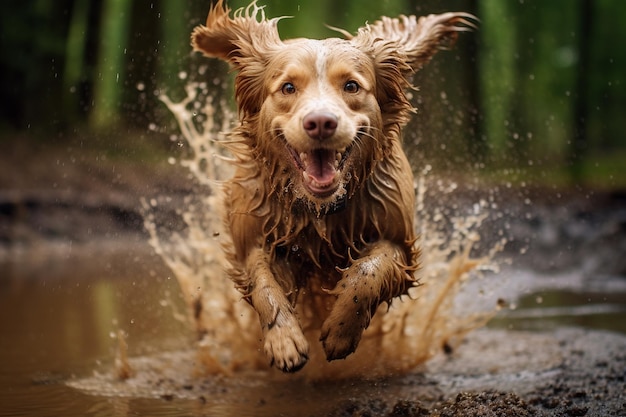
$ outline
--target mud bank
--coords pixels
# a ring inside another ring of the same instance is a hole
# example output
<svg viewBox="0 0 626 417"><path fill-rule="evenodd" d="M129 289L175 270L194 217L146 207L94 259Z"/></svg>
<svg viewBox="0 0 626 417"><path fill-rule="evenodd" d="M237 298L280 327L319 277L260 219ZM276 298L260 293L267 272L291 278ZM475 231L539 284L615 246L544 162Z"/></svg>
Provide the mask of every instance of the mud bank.
<svg viewBox="0 0 626 417"><path fill-rule="evenodd" d="M408 375L376 380L352 380L321 382L305 382L297 377L261 374L204 378L193 376L193 352L181 352L131 359L131 367L136 375L127 380L119 381L112 375L101 374L90 378L70 381L69 385L84 392L115 397L155 398L184 407L197 407L200 416L236 410L239 415L374 416L621 416L626 414L626 382L624 372L626 368L626 337L614 333L568 328L562 328L552 332L532 332L485 329L470 334L460 347L452 352L442 354Z"/></svg>

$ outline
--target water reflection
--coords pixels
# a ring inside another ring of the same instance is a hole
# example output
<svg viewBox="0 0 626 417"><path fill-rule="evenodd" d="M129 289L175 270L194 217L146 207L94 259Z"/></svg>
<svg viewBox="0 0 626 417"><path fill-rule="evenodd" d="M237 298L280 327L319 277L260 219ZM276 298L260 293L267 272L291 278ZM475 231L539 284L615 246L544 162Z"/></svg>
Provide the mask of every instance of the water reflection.
<svg viewBox="0 0 626 417"><path fill-rule="evenodd" d="M229 385L221 381L212 386L190 383L188 399L159 394L146 399L139 396L108 396L90 395L70 387L65 383L97 372L110 374L115 353L116 340L111 336L119 329L129 332L130 356L146 357L168 351L179 352L192 346L192 330L176 318L172 311L184 311L185 306L179 295L178 283L169 278L169 272L146 246L107 253L99 250L41 260L1 265L3 273L0 282L0 332L3 338L0 347L0 402L3 406L0 415L77 416L186 415L275 415L284 411L323 415L330 398L348 398L350 393L369 392L373 395L390 389L384 381L354 381L340 385L326 384L311 385L298 380L274 381L261 378L233 381ZM518 300L516 309L494 320L491 325L523 329L575 324L624 332L626 293L579 293L569 290L531 292ZM174 373L182 368L173 365Z"/></svg>
<svg viewBox="0 0 626 417"><path fill-rule="evenodd" d="M524 295L520 297L514 310L505 311L490 323L490 327L505 328L520 330L543 330L555 328L561 326L577 326L594 329L601 329L626 333L626 293L617 292L613 293L579 292L568 290L545 290Z"/></svg>
<svg viewBox="0 0 626 417"><path fill-rule="evenodd" d="M102 249L71 254L48 253L44 257L36 254L0 266L0 332L2 339L0 346L0 403L4 405L0 415L65 415L123 415L110 409L111 401L91 397L65 386L65 381L76 376L87 375L99 369L109 370L114 354L115 340L111 337L119 328L129 332L131 340L131 354L145 354L152 351L179 348L189 340L188 329L175 318L171 311L180 301L176 283L168 279L168 272L155 256L150 255L149 248L140 246L127 250L103 253Z"/></svg>

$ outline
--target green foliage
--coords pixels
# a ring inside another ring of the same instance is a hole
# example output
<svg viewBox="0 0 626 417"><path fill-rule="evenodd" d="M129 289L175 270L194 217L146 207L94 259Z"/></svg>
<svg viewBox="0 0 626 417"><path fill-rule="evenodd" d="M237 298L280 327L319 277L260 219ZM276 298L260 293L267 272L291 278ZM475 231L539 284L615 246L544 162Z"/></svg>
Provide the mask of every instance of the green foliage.
<svg viewBox="0 0 626 417"><path fill-rule="evenodd" d="M624 131L623 104L626 100L626 51L615 43L617 39L626 39L626 31L621 23L626 17L626 4L608 0L590 2L589 10L585 9L585 0L570 0L505 2L496 0L481 0L478 14L481 19L480 74L483 102L484 128L492 155L502 165L516 164L523 167L530 162L536 165L565 165L571 162L570 155L574 155L575 160L590 159L592 155L626 147ZM590 179L590 171L585 164L571 173L585 170L585 177ZM592 52L587 61L581 62L585 47ZM589 34L585 37L583 24L588 26Z"/></svg>
<svg viewBox="0 0 626 417"><path fill-rule="evenodd" d="M382 15L424 14L455 10L475 12L481 21L477 32L462 35L456 49L439 54L424 72L416 75L415 82L421 89L413 94L419 111L406 133L409 152L423 153L429 158L440 158L455 167L486 161L492 166L564 166L578 162L586 178L602 168L589 169L589 162L596 154L622 154L626 147L626 120L622 115L626 98L626 50L620 43L626 36L626 3L613 0L419 0L302 0L258 0L269 16L293 16L280 22L279 28L284 38L304 36L318 38L338 35L324 24L352 31ZM44 132L50 137L85 123L94 128L146 127L163 108L155 93L166 88L175 97L187 81L178 76L202 65L223 74L225 66L208 62L191 53L188 36L193 26L205 22L210 0L134 2L127 0L35 0L28 2L5 0L0 5L1 46L4 53L0 56L1 128ZM227 0L232 9L248 6L248 0ZM581 63L581 51L590 50L588 59ZM583 36L584 25L589 29L589 36Z"/></svg>

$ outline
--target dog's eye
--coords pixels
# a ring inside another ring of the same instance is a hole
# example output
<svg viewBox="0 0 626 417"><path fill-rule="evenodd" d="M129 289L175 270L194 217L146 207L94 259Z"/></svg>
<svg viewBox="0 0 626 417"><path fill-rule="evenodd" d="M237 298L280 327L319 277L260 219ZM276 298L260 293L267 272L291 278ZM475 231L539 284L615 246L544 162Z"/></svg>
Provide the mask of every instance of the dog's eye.
<svg viewBox="0 0 626 417"><path fill-rule="evenodd" d="M285 95L290 95L295 93L296 92L296 88L295 87L292 83L288 82L287 81L281 88L281 92Z"/></svg>
<svg viewBox="0 0 626 417"><path fill-rule="evenodd" d="M358 92L360 88L359 84L355 81L353 80L349 80L344 86L344 91L350 93L354 93Z"/></svg>

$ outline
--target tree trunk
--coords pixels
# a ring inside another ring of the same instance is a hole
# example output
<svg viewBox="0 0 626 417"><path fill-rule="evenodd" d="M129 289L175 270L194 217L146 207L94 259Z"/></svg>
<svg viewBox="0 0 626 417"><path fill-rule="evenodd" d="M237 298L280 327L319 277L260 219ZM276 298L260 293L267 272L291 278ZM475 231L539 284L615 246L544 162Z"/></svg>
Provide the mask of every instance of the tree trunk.
<svg viewBox="0 0 626 417"><path fill-rule="evenodd" d="M127 47L132 2L125 0L105 0L103 6L103 14L101 22L100 41L96 74L94 82L94 106L90 118L91 127L97 129L111 128L118 120L122 95L124 87L125 73L125 58Z"/></svg>
<svg viewBox="0 0 626 417"><path fill-rule="evenodd" d="M583 161L588 149L587 124L588 117L589 85L589 66L592 40L591 40L593 20L593 7L592 0L581 0L580 4L579 19L579 26L577 35L578 45L578 67L575 87L576 91L573 104L574 128L574 136L571 142L569 153L569 163L571 180L575 183L580 183L583 178Z"/></svg>
<svg viewBox="0 0 626 417"><path fill-rule="evenodd" d="M89 0L76 0L71 15L66 43L64 72L63 79L64 122L71 124L75 123L79 120L79 116L81 112L81 85L87 76L85 73L85 56L87 41L88 22L89 16L90 4Z"/></svg>
<svg viewBox="0 0 626 417"><path fill-rule="evenodd" d="M178 75L183 68L181 64L183 57L189 55L191 50L190 43L190 36L191 28L188 27L185 12L189 7L188 3L178 0L161 0L160 5L161 12L160 17L162 48L160 49L161 53L159 65L158 87L167 89L168 90L177 84Z"/></svg>
<svg viewBox="0 0 626 417"><path fill-rule="evenodd" d="M469 107L467 110L469 114L468 127L470 131L466 136L469 143L467 148L471 154L471 161L475 163L484 163L487 156L486 138L483 124L482 101L483 87L480 83L479 64L479 35L476 33L471 33L468 40L468 48L466 53L462 58L466 69L462 73L464 77L464 84L463 88L467 89ZM471 0L469 3L469 12L475 15L478 13L478 0Z"/></svg>

